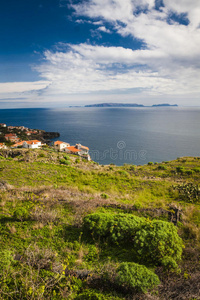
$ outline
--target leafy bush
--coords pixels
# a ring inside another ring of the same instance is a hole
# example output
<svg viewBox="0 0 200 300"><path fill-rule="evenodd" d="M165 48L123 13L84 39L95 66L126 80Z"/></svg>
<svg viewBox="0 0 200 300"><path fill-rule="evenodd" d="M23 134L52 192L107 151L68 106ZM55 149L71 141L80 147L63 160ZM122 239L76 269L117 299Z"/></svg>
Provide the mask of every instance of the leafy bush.
<svg viewBox="0 0 200 300"><path fill-rule="evenodd" d="M13 216L16 220L22 221L26 220L29 216L29 214L28 210L24 207L19 207L15 209Z"/></svg>
<svg viewBox="0 0 200 300"><path fill-rule="evenodd" d="M66 158L62 158L61 160L60 158L60 164L70 165L70 161L65 159Z"/></svg>
<svg viewBox="0 0 200 300"><path fill-rule="evenodd" d="M75 297L75 300L87 300L85 299L90 300L105 300L109 298L106 298L101 294L89 289L90 290L87 290Z"/></svg>
<svg viewBox="0 0 200 300"><path fill-rule="evenodd" d="M145 219L133 215L127 214L121 214L101 213L96 213L88 215L84 218L84 227L85 231L91 233L94 238L102 237L100 238L108 238L109 241L117 243L122 242L126 242L130 243L131 239L133 242L134 235L138 227Z"/></svg>
<svg viewBox="0 0 200 300"><path fill-rule="evenodd" d="M156 168L159 170L167 170L167 167L162 165L161 165Z"/></svg>
<svg viewBox="0 0 200 300"><path fill-rule="evenodd" d="M183 245L182 239L178 236L177 229L172 223L167 222L158 220L153 221L145 222L138 229L135 235L134 244L133 246L135 250L139 260L145 263L149 263L155 265L162 265L167 268L177 268L177 263L181 258L182 253Z"/></svg>
<svg viewBox="0 0 200 300"><path fill-rule="evenodd" d="M117 275L116 280L120 286L121 285L122 285L127 287L137 289L135 290L145 292L149 289L152 289L160 283L158 276L147 268L145 266L134 263L130 263L124 262L125 263L121 263L117 270Z"/></svg>
<svg viewBox="0 0 200 300"><path fill-rule="evenodd" d="M43 153L41 153L37 156L40 158L43 158L47 156Z"/></svg>
<svg viewBox="0 0 200 300"><path fill-rule="evenodd" d="M108 199L109 197L107 194L103 193L102 192L101 197L104 199Z"/></svg>
<svg viewBox="0 0 200 300"><path fill-rule="evenodd" d="M177 268L177 263L181 258L183 245L182 240L178 235L176 227L171 223L159 220L149 221L143 218L128 214L94 213L96 214L87 215L84 219L84 227L85 231L90 233L95 239L99 238L106 239L110 242L131 246L133 250L135 259L144 262L145 264L162 265L168 268Z"/></svg>
<svg viewBox="0 0 200 300"><path fill-rule="evenodd" d="M186 173L185 172L185 168L181 166L177 166L179 167L176 167L176 172L182 174Z"/></svg>
<svg viewBox="0 0 200 300"><path fill-rule="evenodd" d="M198 184L190 183L185 183L187 184L176 185L178 186L173 186L173 189L178 191L179 196L181 199L187 201L185 202L195 203L199 202L200 198L200 188Z"/></svg>
<svg viewBox="0 0 200 300"><path fill-rule="evenodd" d="M14 261L13 255L12 251L8 250L2 250L0 253L0 271L7 269L8 269L12 262L13 261Z"/></svg>
<svg viewBox="0 0 200 300"><path fill-rule="evenodd" d="M152 162L148 162L148 165L153 165L155 163Z"/></svg>
<svg viewBox="0 0 200 300"><path fill-rule="evenodd" d="M63 155L63 158L66 160L70 160L70 159L68 155Z"/></svg>

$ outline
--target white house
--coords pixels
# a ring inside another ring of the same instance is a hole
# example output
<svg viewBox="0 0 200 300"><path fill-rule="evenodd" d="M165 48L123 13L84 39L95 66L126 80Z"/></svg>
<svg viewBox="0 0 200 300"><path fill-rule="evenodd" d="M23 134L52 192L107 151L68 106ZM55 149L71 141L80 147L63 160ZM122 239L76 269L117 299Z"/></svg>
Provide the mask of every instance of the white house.
<svg viewBox="0 0 200 300"><path fill-rule="evenodd" d="M60 151L62 151L66 148L71 146L69 145L71 144L60 141L57 141L55 142L54 143L54 149Z"/></svg>
<svg viewBox="0 0 200 300"><path fill-rule="evenodd" d="M40 147L42 146L41 141L35 140L31 140L29 141L24 141L22 147L25 148L35 149Z"/></svg>
<svg viewBox="0 0 200 300"><path fill-rule="evenodd" d="M7 149L7 147L4 143L0 143L0 149Z"/></svg>
<svg viewBox="0 0 200 300"><path fill-rule="evenodd" d="M68 153L77 155L81 155L81 151L74 146L68 146L70 147L66 147L63 151Z"/></svg>
<svg viewBox="0 0 200 300"><path fill-rule="evenodd" d="M81 155L88 154L89 152L89 148L80 144L76 144L75 148L79 150Z"/></svg>

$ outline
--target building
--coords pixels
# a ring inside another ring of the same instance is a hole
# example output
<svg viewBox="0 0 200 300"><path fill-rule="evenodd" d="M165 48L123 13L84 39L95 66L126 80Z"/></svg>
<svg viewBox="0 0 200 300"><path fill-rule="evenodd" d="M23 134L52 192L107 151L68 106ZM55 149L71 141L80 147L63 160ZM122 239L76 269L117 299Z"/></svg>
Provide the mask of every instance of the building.
<svg viewBox="0 0 200 300"><path fill-rule="evenodd" d="M68 153L77 155L81 155L81 151L74 146L71 146L67 147L63 150Z"/></svg>
<svg viewBox="0 0 200 300"><path fill-rule="evenodd" d="M0 123L0 127L6 127L6 124L4 123Z"/></svg>
<svg viewBox="0 0 200 300"><path fill-rule="evenodd" d="M16 143L20 141L20 140L17 136L16 134L12 133L8 134L5 134L5 139L8 141Z"/></svg>
<svg viewBox="0 0 200 300"><path fill-rule="evenodd" d="M62 151L66 148L71 146L69 145L71 144L60 141L57 141L55 142L54 143L54 149L60 151Z"/></svg>
<svg viewBox="0 0 200 300"><path fill-rule="evenodd" d="M89 153L89 148L80 144L76 144L75 148L79 150L80 150L81 155L84 155L85 153L85 155Z"/></svg>
<svg viewBox="0 0 200 300"><path fill-rule="evenodd" d="M7 128L8 130L12 130L16 128L15 126L8 126Z"/></svg>
<svg viewBox="0 0 200 300"><path fill-rule="evenodd" d="M32 140L28 141L23 141L23 143L22 147L25 148L34 149L38 148L42 146L41 141L35 140Z"/></svg>
<svg viewBox="0 0 200 300"><path fill-rule="evenodd" d="M0 143L0 149L7 149L7 147L4 143Z"/></svg>
<svg viewBox="0 0 200 300"><path fill-rule="evenodd" d="M11 148L15 148L22 147L24 142L25 141L20 141L22 142L15 143L15 144L11 146Z"/></svg>

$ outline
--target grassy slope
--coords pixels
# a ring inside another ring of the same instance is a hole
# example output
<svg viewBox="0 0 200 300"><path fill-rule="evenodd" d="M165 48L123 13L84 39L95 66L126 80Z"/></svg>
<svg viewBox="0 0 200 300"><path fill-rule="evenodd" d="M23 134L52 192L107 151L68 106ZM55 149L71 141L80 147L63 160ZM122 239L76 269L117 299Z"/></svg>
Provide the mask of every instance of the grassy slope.
<svg viewBox="0 0 200 300"><path fill-rule="evenodd" d="M0 288L0 295L1 299L70 299L76 299L76 296L86 289L95 290L107 299L128 299L129 295L98 283L98 279L103 269L108 268L112 269L112 265L124 261L133 261L130 249L124 249L94 242L88 239L82 235L82 219L86 214L96 211L107 212L107 211L132 213L140 216L168 220L167 211L178 206L182 215L178 226L180 235L183 239L186 247L184 251L180 274L166 274L158 267L156 271L162 280L157 294L151 295L132 295L130 299L169 299L173 297L181 300L186 294L188 299L199 299L200 295L196 282L200 280L199 253L200 246L199 237L200 212L198 203L188 203L178 198L178 193L170 187L187 182L200 183L200 158L181 158L174 161L142 166L125 165L121 167L111 165L103 166L90 162L83 162L72 156L67 159L69 165L60 165L63 153L57 153L48 148L44 150L17 150L12 152L13 158L9 157L0 159L1 186L0 195L0 206L1 250L4 255L15 257L14 263L6 267L4 258L0 258L0 265L4 266L4 272L12 273L16 274L16 282L25 282L23 292L16 292L18 288L13 286L13 294ZM62 272L67 266L69 270L89 270L97 282L87 279L82 280L72 276L65 277ZM42 263L38 257L42 257L46 264L51 263L51 268L41 266ZM38 273L31 277L33 269L42 270L42 275ZM25 209L24 216L19 214ZM54 278L53 285L49 278ZM54 298L49 294L54 293Z"/></svg>

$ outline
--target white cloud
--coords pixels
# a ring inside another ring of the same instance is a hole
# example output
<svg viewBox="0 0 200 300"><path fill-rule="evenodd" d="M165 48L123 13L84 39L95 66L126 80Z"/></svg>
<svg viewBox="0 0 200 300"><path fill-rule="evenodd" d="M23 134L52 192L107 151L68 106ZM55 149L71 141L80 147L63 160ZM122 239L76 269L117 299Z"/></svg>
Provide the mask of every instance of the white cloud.
<svg viewBox="0 0 200 300"><path fill-rule="evenodd" d="M192 27L198 27L200 23L200 1L198 0L164 0L164 3L169 10L175 11L180 14L183 13L187 13L189 19L191 23Z"/></svg>
<svg viewBox="0 0 200 300"><path fill-rule="evenodd" d="M138 49L129 49L121 47L111 47L92 45L87 43L72 45L59 43L56 52L50 51L45 51L43 62L35 68L39 73L43 81L36 83L16 83L0 85L0 90L21 94L33 91L40 94L43 99L60 99L65 100L68 95L75 99L75 95L81 95L85 99L83 94L94 95L104 93L108 99L111 93L116 96L132 94L131 99L137 96L141 101L148 98L171 99L181 99L187 95L187 99L194 99L194 103L198 102L200 91L200 30L199 25L200 17L200 0L163 0L164 6L157 10L155 8L155 0L87 0L73 5L77 18L77 23L89 23L95 26L95 30L91 29L91 34L97 38L101 36L101 32L110 33L110 39L112 43L112 33L116 32L123 37L127 36L141 40L144 48ZM176 18L171 19L172 15L184 14L189 19L189 25L180 24Z"/></svg>
<svg viewBox="0 0 200 300"><path fill-rule="evenodd" d="M98 29L98 30L106 33L111 34L111 31L104 26L100 26Z"/></svg>
<svg viewBox="0 0 200 300"><path fill-rule="evenodd" d="M175 95L196 93L200 93L200 87L199 85L200 75L198 71L192 68L184 68L171 62L171 64L162 69L156 70L155 66L158 64L157 60L166 60L165 53L153 50L141 50L134 51L130 49L125 49L121 47L112 47L94 46L86 44L78 45L67 45L67 51L53 53L49 51L45 51L45 63L37 67L37 71L41 74L42 77L51 82L51 84L45 92L49 95L63 94L79 94L103 91L114 92L119 89L125 93L129 90L134 89L139 89L144 92L148 91L148 95Z"/></svg>
<svg viewBox="0 0 200 300"><path fill-rule="evenodd" d="M197 95L200 91L199 87L200 77L200 30L199 26L200 18L200 0L163 0L164 6L161 6L159 10L155 10L155 0L90 0L81 2L73 6L77 15L86 16L93 20L97 18L108 23L122 36L129 36L140 39L146 47L142 49L133 50L120 47L107 47L93 46L84 44L71 46L74 52L78 53L83 61L91 60L95 71L99 71L99 63L101 67L101 73L108 68L106 78L110 76L108 71L114 64L116 68L114 76L117 88L130 88L132 83L132 87L145 88L144 77L146 81L146 88L149 89L149 93L174 94L180 95L186 93L193 95ZM189 21L189 25L186 26L178 22L178 18L174 18L169 21L173 14L175 15L185 14ZM126 65L122 72L121 65ZM109 87L114 87L111 83Z"/></svg>
<svg viewBox="0 0 200 300"><path fill-rule="evenodd" d="M37 91L45 88L48 86L49 82L45 81L39 81L35 82L12 82L0 83L0 94L2 94L22 93L32 91Z"/></svg>

